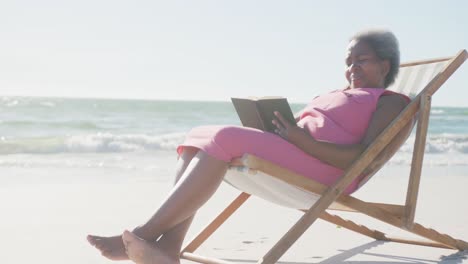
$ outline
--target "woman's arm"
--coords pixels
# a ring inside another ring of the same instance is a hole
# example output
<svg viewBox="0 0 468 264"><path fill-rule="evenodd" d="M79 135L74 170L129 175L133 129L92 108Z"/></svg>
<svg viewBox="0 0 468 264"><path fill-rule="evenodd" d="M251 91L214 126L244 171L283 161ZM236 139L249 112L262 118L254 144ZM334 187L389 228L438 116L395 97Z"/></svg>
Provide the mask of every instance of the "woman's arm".
<svg viewBox="0 0 468 264"><path fill-rule="evenodd" d="M362 141L357 144L338 144L322 141L315 140L302 128L289 124L279 113L275 113L278 119L273 121L277 128L277 133L284 138L297 146L305 152L335 167L342 169L348 168L356 158L358 158L367 147L390 123L402 110L408 104L400 95L389 95L380 97L376 110L373 115L366 133Z"/></svg>

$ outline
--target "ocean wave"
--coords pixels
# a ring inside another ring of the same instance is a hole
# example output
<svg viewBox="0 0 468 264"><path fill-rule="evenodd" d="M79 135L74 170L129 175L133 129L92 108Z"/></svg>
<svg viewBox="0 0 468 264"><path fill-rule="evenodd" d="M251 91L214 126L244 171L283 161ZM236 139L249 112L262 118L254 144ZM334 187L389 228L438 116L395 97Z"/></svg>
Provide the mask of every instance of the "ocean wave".
<svg viewBox="0 0 468 264"><path fill-rule="evenodd" d="M20 98L16 97L12 97L5 96L1 97L0 98L0 106L2 106L10 108L19 106L27 100Z"/></svg>
<svg viewBox="0 0 468 264"><path fill-rule="evenodd" d="M441 115L446 113L444 110L440 109L433 109L430 111L431 115Z"/></svg>
<svg viewBox="0 0 468 264"><path fill-rule="evenodd" d="M53 102L47 101L43 101L45 102L40 102L39 105L46 107L52 108L56 106L57 105Z"/></svg>
<svg viewBox="0 0 468 264"><path fill-rule="evenodd" d="M468 154L468 135L444 134L437 135L428 135L426 140L425 153L441 154L442 153L453 153ZM411 136L400 149L399 152L403 152L408 153L412 152L414 143L414 136Z"/></svg>
<svg viewBox="0 0 468 264"><path fill-rule="evenodd" d="M58 128L71 129L101 129L102 127L95 122L91 121L83 120L78 120L68 121L70 120L63 121L57 120L53 121L43 120L10 120L4 121L0 120L0 125L1 123L4 129L19 129L36 128L40 127L46 129L54 129Z"/></svg>
<svg viewBox="0 0 468 264"><path fill-rule="evenodd" d="M0 154L13 154L26 153L30 154L75 153L95 153L149 151L160 150L174 150L184 139L186 133L172 133L160 135L96 133L95 134L77 135L65 137L51 137L33 138L11 139L3 137L0 138ZM468 135L444 134L427 136L425 153L436 154L451 153L468 154ZM414 136L411 136L398 152L403 153L412 153L414 142Z"/></svg>
<svg viewBox="0 0 468 264"><path fill-rule="evenodd" d="M430 167L435 166L468 166L468 155L453 155L441 154L443 155L435 154L426 154L424 157L423 164ZM398 152L392 157L388 163L390 165L396 165L400 166L402 165L406 166L411 165L412 161L412 155L405 155L405 153Z"/></svg>
<svg viewBox="0 0 468 264"><path fill-rule="evenodd" d="M178 144L182 143L186 133L176 133L154 136L138 134L118 135L107 133L96 133L98 134L80 135L65 137L32 138L22 139L2 139L0 142L0 154L18 154L22 153L33 154L75 153L90 153L123 152L145 151L158 150L174 150Z"/></svg>

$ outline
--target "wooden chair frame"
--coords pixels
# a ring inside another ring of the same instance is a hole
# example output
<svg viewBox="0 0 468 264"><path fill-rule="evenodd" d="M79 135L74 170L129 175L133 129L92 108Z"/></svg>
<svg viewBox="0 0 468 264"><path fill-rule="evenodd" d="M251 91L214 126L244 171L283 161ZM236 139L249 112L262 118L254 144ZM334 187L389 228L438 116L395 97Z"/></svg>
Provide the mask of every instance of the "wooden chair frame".
<svg viewBox="0 0 468 264"><path fill-rule="evenodd" d="M295 173L270 162L248 154L239 159L241 164L236 163L232 166L242 166L261 171L290 184L314 193L321 194L321 196L290 229L257 263L276 263L279 259L292 245L318 218L370 237L379 240L427 246L464 250L468 250L468 243L438 232L414 222L422 166L431 105L431 97L468 57L466 50L462 50L455 57L402 64L401 67L447 60L449 61L443 70L435 76L399 115L376 139L365 151L344 173L341 179L329 187ZM364 170L390 142L418 113L417 128L405 205L401 205L366 202L348 195L342 194L346 187L358 177ZM226 261L197 255L192 253L245 202L251 195L242 192L232 203L191 241L182 251L180 257L200 263L231 263ZM342 209L362 213L386 223L428 239L433 242L402 239L387 236L385 233L371 229L327 212L326 209L332 209L331 204L341 205Z"/></svg>

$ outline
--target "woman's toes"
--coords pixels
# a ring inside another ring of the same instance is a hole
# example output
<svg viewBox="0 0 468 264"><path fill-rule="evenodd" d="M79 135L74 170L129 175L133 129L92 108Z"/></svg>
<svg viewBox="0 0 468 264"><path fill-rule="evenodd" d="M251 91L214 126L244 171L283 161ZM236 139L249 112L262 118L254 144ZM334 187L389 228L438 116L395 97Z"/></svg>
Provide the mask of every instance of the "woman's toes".
<svg viewBox="0 0 468 264"><path fill-rule="evenodd" d="M96 244L96 240L94 236L90 235L89 235L86 237L88 242L92 245L94 246Z"/></svg>
<svg viewBox="0 0 468 264"><path fill-rule="evenodd" d="M125 230L122 236L122 239L125 246L129 245L134 242L137 241L142 240L135 235L127 230Z"/></svg>
<svg viewBox="0 0 468 264"><path fill-rule="evenodd" d="M125 249L124 245L122 242L122 236L105 237L101 237L89 235L87 238L90 244L92 245L100 251L102 255L112 260L123 260L128 259Z"/></svg>
<svg viewBox="0 0 468 264"><path fill-rule="evenodd" d="M100 250L103 250L103 242L102 244L103 238L101 237L89 235L87 237L88 242L93 246Z"/></svg>
<svg viewBox="0 0 468 264"><path fill-rule="evenodd" d="M129 258L136 263L152 263L152 261L146 258L146 257L151 249L150 245L145 241L138 237L134 234L126 230L123 234L122 237L123 242L125 246L126 252Z"/></svg>
<svg viewBox="0 0 468 264"><path fill-rule="evenodd" d="M125 230L122 236L122 240L124 244L127 255L135 255L135 251L140 251L137 249L140 249L146 247L146 241L143 240L127 230Z"/></svg>

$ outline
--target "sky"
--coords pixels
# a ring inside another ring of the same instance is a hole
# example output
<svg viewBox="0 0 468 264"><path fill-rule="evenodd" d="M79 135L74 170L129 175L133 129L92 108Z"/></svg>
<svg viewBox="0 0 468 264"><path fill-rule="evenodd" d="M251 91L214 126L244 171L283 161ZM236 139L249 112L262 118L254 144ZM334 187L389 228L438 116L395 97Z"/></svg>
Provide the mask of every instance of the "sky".
<svg viewBox="0 0 468 264"><path fill-rule="evenodd" d="M345 87L344 58L349 38L358 31L369 28L385 28L394 32L400 42L401 60L406 61L452 56L462 49L468 49L468 1L376 1L279 1L269 0L203 1L157 1L83 0L79 1L51 0L1 0L0 5L0 96L86 97L99 98L204 100L228 101L233 96L284 96L293 102L308 102L316 95ZM466 62L433 97L433 106L468 106L468 62Z"/></svg>

